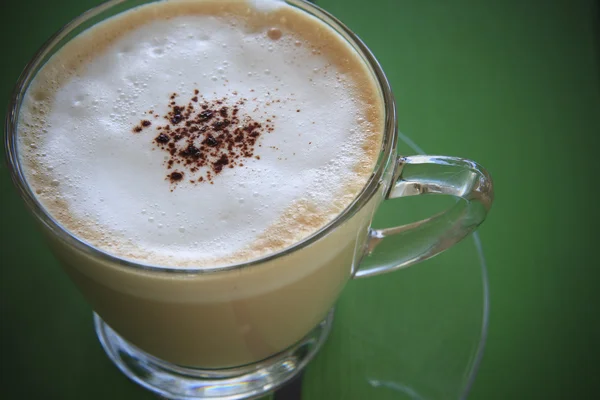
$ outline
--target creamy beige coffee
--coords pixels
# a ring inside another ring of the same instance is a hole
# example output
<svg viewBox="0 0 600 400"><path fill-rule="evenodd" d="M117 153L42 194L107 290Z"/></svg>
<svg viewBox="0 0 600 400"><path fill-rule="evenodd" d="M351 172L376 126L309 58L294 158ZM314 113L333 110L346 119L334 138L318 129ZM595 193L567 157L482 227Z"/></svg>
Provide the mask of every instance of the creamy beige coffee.
<svg viewBox="0 0 600 400"><path fill-rule="evenodd" d="M321 228L342 212L364 187L374 167L382 140L383 104L375 79L361 58L343 38L319 20L278 0L260 1L164 1L138 7L101 22L69 42L45 64L28 89L19 115L19 152L31 188L54 219L80 239L112 255L142 264L180 268L213 267L252 260L287 248ZM326 238L292 254L246 269L190 275L127 268L86 255L53 238L56 253L99 315L127 340L154 355L179 364L211 368L248 364L285 349L309 331L332 305L360 254L376 200Z"/></svg>

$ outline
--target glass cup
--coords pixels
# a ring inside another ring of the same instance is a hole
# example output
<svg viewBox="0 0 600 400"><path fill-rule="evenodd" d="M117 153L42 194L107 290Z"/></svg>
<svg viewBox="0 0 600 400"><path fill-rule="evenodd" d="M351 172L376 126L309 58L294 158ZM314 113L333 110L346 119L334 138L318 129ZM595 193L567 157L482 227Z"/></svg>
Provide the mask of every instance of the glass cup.
<svg viewBox="0 0 600 400"><path fill-rule="evenodd" d="M21 196L39 223L52 251L93 308L97 335L108 356L125 375L142 386L164 397L174 399L237 399L258 397L279 387L300 372L315 355L326 339L332 325L334 304L348 280L385 273L406 267L436 255L458 242L484 221L493 201L492 181L487 172L474 161L444 156L418 156L398 157L397 152L397 120L394 99L389 83L376 59L358 37L334 17L318 7L303 0L286 0L289 4L315 17L338 32L360 55L378 83L384 103L385 131L377 163L367 184L349 207L324 227L291 247L245 263L209 268L179 268L142 264L118 258L84 242L62 227L41 205L27 183L18 155L17 124L23 96L35 75L48 59L70 39L95 24L125 10L151 1L113 0L92 9L70 22L45 43L24 70L16 86L6 121L6 151L12 178ZM456 197L458 201L446 211L421 221L376 231L370 227L373 215L383 200L423 194L444 194Z"/></svg>

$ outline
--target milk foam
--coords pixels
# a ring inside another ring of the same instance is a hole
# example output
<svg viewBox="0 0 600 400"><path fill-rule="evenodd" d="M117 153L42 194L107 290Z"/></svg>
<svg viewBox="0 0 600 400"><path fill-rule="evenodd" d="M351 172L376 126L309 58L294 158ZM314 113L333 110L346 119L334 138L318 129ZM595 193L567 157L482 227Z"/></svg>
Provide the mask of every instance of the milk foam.
<svg viewBox="0 0 600 400"><path fill-rule="evenodd" d="M227 263L260 256L284 248L315 231L342 211L365 183L373 164L380 137L378 121L372 118L371 104L366 104L360 85L328 56L291 29L281 28L282 37L273 41L264 29L246 23L243 19L210 15L178 15L170 19L151 19L118 37L45 97L35 91L52 85L41 73L28 91L20 117L21 159L29 166L29 180L41 201L61 224L92 244L119 256L155 264L177 266ZM166 178L165 153L152 145L163 115L167 114L171 93L184 100L193 98L196 89L207 102L223 98L226 105L245 99L241 112L262 124L272 118L273 132L262 132L251 158L243 159L243 166L223 169L211 182L190 183L191 171L175 187ZM283 9L298 18L308 19L279 1L252 1L260 14ZM137 134L131 129L148 117L153 124ZM338 45L350 57L356 57L340 39Z"/></svg>

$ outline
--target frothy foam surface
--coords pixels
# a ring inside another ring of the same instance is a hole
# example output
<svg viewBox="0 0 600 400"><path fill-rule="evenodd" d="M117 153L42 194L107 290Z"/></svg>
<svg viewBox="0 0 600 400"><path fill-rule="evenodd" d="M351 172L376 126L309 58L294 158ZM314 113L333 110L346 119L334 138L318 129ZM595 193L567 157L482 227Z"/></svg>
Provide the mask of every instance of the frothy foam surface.
<svg viewBox="0 0 600 400"><path fill-rule="evenodd" d="M167 2L138 8L104 22L74 39L47 63L28 90L21 112L19 125L21 160L25 163L30 184L46 208L63 225L84 240L113 254L149 263L175 266L224 264L258 257L291 245L323 226L347 207L366 182L374 165L381 139L381 99L366 67L349 46L325 25L281 2L263 0L250 2ZM236 150L242 142L248 151Z"/></svg>

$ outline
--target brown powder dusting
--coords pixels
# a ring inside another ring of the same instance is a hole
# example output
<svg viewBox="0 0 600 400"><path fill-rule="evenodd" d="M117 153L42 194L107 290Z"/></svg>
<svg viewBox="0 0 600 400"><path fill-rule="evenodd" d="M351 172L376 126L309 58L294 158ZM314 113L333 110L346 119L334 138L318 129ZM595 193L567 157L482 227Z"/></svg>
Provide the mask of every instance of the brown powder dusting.
<svg viewBox="0 0 600 400"><path fill-rule="evenodd" d="M166 135L162 133L155 138L155 142L163 144L168 143L170 139L169 136Z"/></svg>
<svg viewBox="0 0 600 400"><path fill-rule="evenodd" d="M182 173L178 171L175 171L168 175L168 177L172 183L177 182L183 179L183 173Z"/></svg>
<svg viewBox="0 0 600 400"><path fill-rule="evenodd" d="M142 132L142 130L151 126L151 122L148 120L144 120L140 121L139 125L136 126L132 129L134 133L138 133Z"/></svg>
<svg viewBox="0 0 600 400"><path fill-rule="evenodd" d="M178 93L171 93L168 102L168 113L161 118L167 123L156 127L158 135L153 138L152 143L167 154L164 164L168 172L176 165L180 168L185 168L190 176L188 181L193 184L206 182L213 183L213 179L226 168L243 167L243 158L261 158L254 155L255 147L261 135L274 130L272 119L262 122L255 120L243 111L248 99L238 98L234 101L226 97L213 100L205 100L197 88L192 98L185 104L177 104ZM184 171L177 170L167 173L166 179L176 186L184 177ZM148 120L143 120L133 130L137 133L153 124Z"/></svg>

